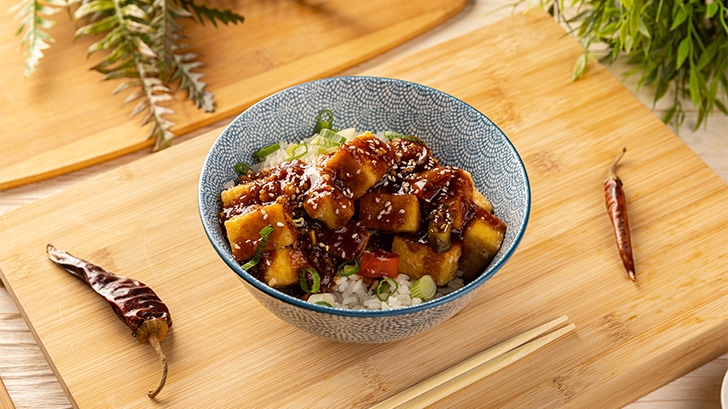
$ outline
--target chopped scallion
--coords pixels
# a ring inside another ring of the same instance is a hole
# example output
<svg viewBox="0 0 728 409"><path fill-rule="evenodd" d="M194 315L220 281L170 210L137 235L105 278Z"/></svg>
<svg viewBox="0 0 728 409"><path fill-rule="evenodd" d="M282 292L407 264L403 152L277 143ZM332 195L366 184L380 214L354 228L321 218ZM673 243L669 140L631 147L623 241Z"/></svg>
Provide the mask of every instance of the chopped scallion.
<svg viewBox="0 0 728 409"><path fill-rule="evenodd" d="M360 268L359 260L355 259L347 261L338 266L338 272L339 276L345 277L350 276L358 272Z"/></svg>
<svg viewBox="0 0 728 409"><path fill-rule="evenodd" d="M254 155L259 159L257 160L262 161L266 158L265 157L281 148L280 147L279 143L275 143L270 145L255 152Z"/></svg>
<svg viewBox="0 0 728 409"><path fill-rule="evenodd" d="M406 135L401 134L394 132L387 131L384 134L385 137L391 140L396 139L402 139L414 142L423 145L425 145L424 141L421 140L421 139Z"/></svg>
<svg viewBox="0 0 728 409"><path fill-rule="evenodd" d="M262 229L259 233L261 236L256 253L253 258L241 267L246 271L258 264L259 261L265 247L274 229L272 226L268 225Z"/></svg>
<svg viewBox="0 0 728 409"><path fill-rule="evenodd" d="M331 130L327 129L322 129L320 133L319 134L321 137L326 139L332 142L336 145L340 145L346 141L345 137Z"/></svg>
<svg viewBox="0 0 728 409"><path fill-rule="evenodd" d="M411 292L412 298L419 298L424 301L428 301L432 299L436 295L437 286L432 276L428 275L424 275L418 279L412 284L411 288Z"/></svg>
<svg viewBox="0 0 728 409"><path fill-rule="evenodd" d="M304 142L302 143L297 145L292 149L291 153L291 157L285 160L287 161L291 161L297 159L299 159L308 153L308 145ZM304 146L304 152L300 153L301 154L296 154L296 152L300 146Z"/></svg>
<svg viewBox="0 0 728 409"><path fill-rule="evenodd" d="M305 292L310 293L317 293L320 288L320 277L317 271L313 268L305 268L299 270L299 280L301 287ZM307 273L311 274L313 280L313 284L309 290L307 279Z"/></svg>
<svg viewBox="0 0 728 409"><path fill-rule="evenodd" d="M317 294L313 294L309 296L308 301L310 303L332 307L335 305L335 299L332 293L319 293Z"/></svg>
<svg viewBox="0 0 728 409"><path fill-rule="evenodd" d="M319 112L319 113L315 130L313 134L320 133L322 129L332 129L333 119L333 113L329 110L323 110ZM323 118L324 114L328 114L329 119L327 121Z"/></svg>
<svg viewBox="0 0 728 409"><path fill-rule="evenodd" d="M386 302L392 294L396 292L398 288L398 283L394 279L390 278L386 278L381 280L378 285L375 291L377 298L381 301Z"/></svg>
<svg viewBox="0 0 728 409"><path fill-rule="evenodd" d="M304 218L302 217L295 219L292 220L295 227L299 228L304 226L305 222Z"/></svg>
<svg viewBox="0 0 728 409"><path fill-rule="evenodd" d="M251 169L246 163L242 162L240 162L234 166L234 169L238 174L242 175L246 175Z"/></svg>

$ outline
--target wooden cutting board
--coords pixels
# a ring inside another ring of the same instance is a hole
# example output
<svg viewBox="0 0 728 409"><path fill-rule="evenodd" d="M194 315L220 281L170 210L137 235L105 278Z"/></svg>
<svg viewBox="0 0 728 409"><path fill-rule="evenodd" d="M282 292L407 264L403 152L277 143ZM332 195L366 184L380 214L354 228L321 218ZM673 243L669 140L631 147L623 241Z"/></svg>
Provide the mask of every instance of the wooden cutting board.
<svg viewBox="0 0 728 409"><path fill-rule="evenodd" d="M168 116L176 125L172 130L179 135L234 115L268 94L301 82L334 74L368 59L406 41L446 20L464 7L467 0L390 1L386 0L308 0L304 1L224 0L217 3L222 7L235 9L247 19L241 24L214 28L209 22L203 27L198 24L185 24L185 31L204 65L199 71L205 73L209 91L215 94L218 107L214 113L205 113L197 109L184 92L179 94L170 106L177 114ZM102 52L86 57L88 45L101 38L86 37L71 42L76 27L63 11L52 17L58 24L47 32L57 40L41 60L36 72L26 79L23 75L24 55L18 49L19 41L11 41L19 24L12 13L0 13L0 46L0 116L3 120L2 145L0 152L0 190L36 181L78 169L154 145L147 137L151 125L139 126L144 115L128 118L135 104L120 106L131 91L112 96L110 92L119 85L119 81L101 81L102 75L88 69L103 58ZM0 0L0 10L7 10L19 0Z"/></svg>
<svg viewBox="0 0 728 409"><path fill-rule="evenodd" d="M459 97L486 114L505 131L523 157L531 182L533 199L530 225L516 254L462 312L436 328L412 338L384 345L349 345L324 340L288 326L258 304L214 252L203 233L196 206L196 183L203 160L219 129L5 214L0 239L0 267L3 279L76 408L171 407L367 407L437 373L494 344L566 313L577 326L576 332L431 406L439 408L462 407L530 408L535 407L618 408L728 351L728 251L728 186L603 67L590 63L585 79L571 83L571 67L581 48L541 11L519 15L366 73L416 81ZM158 363L150 347L139 345L108 308L84 284L47 261L43 249L49 242L119 273L135 277L153 287L170 308L176 321L164 344L170 363L169 383L157 401L149 401L145 391L157 381ZM608 167L624 145L629 149L619 169L628 199L639 283L629 282L619 259L605 208L602 185Z"/></svg>

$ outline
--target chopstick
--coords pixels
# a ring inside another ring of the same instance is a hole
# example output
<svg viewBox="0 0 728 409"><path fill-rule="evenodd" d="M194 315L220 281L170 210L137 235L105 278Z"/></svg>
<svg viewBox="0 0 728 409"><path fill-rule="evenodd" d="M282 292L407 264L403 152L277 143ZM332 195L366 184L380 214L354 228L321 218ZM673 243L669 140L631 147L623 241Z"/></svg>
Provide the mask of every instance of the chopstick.
<svg viewBox="0 0 728 409"><path fill-rule="evenodd" d="M538 327L516 336L482 352L376 405L372 409L396 408L403 407L423 407L439 400L458 390L463 388L480 379L501 369L533 352L574 329L576 325L572 323L549 334L529 342L530 340L547 332L568 320L568 316L562 316Z"/></svg>
<svg viewBox="0 0 728 409"><path fill-rule="evenodd" d="M0 408L5 409L14 409L15 407L5 386L0 377Z"/></svg>

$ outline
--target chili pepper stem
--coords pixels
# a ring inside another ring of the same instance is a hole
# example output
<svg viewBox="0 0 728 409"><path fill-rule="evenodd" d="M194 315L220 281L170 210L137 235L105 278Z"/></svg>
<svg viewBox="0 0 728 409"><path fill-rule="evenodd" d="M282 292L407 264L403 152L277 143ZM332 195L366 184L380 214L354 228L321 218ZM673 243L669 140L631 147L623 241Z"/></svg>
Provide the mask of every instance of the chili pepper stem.
<svg viewBox="0 0 728 409"><path fill-rule="evenodd" d="M618 180L619 178L616 174L616 167L618 163L626 152L626 147L623 147L623 150L614 162L609 169L609 178L615 179Z"/></svg>
<svg viewBox="0 0 728 409"><path fill-rule="evenodd" d="M149 398L155 398L165 385L167 376L168 369L166 356L161 348L160 340L158 335L155 331L149 335L148 340L150 344L154 349L161 363L162 367L162 375L157 386L153 389L148 392Z"/></svg>

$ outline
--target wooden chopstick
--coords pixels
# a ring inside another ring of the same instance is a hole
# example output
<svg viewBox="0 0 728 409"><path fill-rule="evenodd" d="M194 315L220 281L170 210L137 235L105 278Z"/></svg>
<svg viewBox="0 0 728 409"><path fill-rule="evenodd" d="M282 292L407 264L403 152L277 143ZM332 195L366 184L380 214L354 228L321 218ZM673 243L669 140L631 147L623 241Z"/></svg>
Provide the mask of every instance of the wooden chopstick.
<svg viewBox="0 0 728 409"><path fill-rule="evenodd" d="M435 402L468 385L522 358L574 329L575 325L571 324L542 337L529 342L530 340L547 332L568 320L568 316L562 316L545 324L514 337L484 351L426 380L376 405L371 409L398 408L406 404L407 407L423 407Z"/></svg>
<svg viewBox="0 0 728 409"><path fill-rule="evenodd" d="M5 409L14 409L15 407L5 386L0 377L0 408Z"/></svg>

